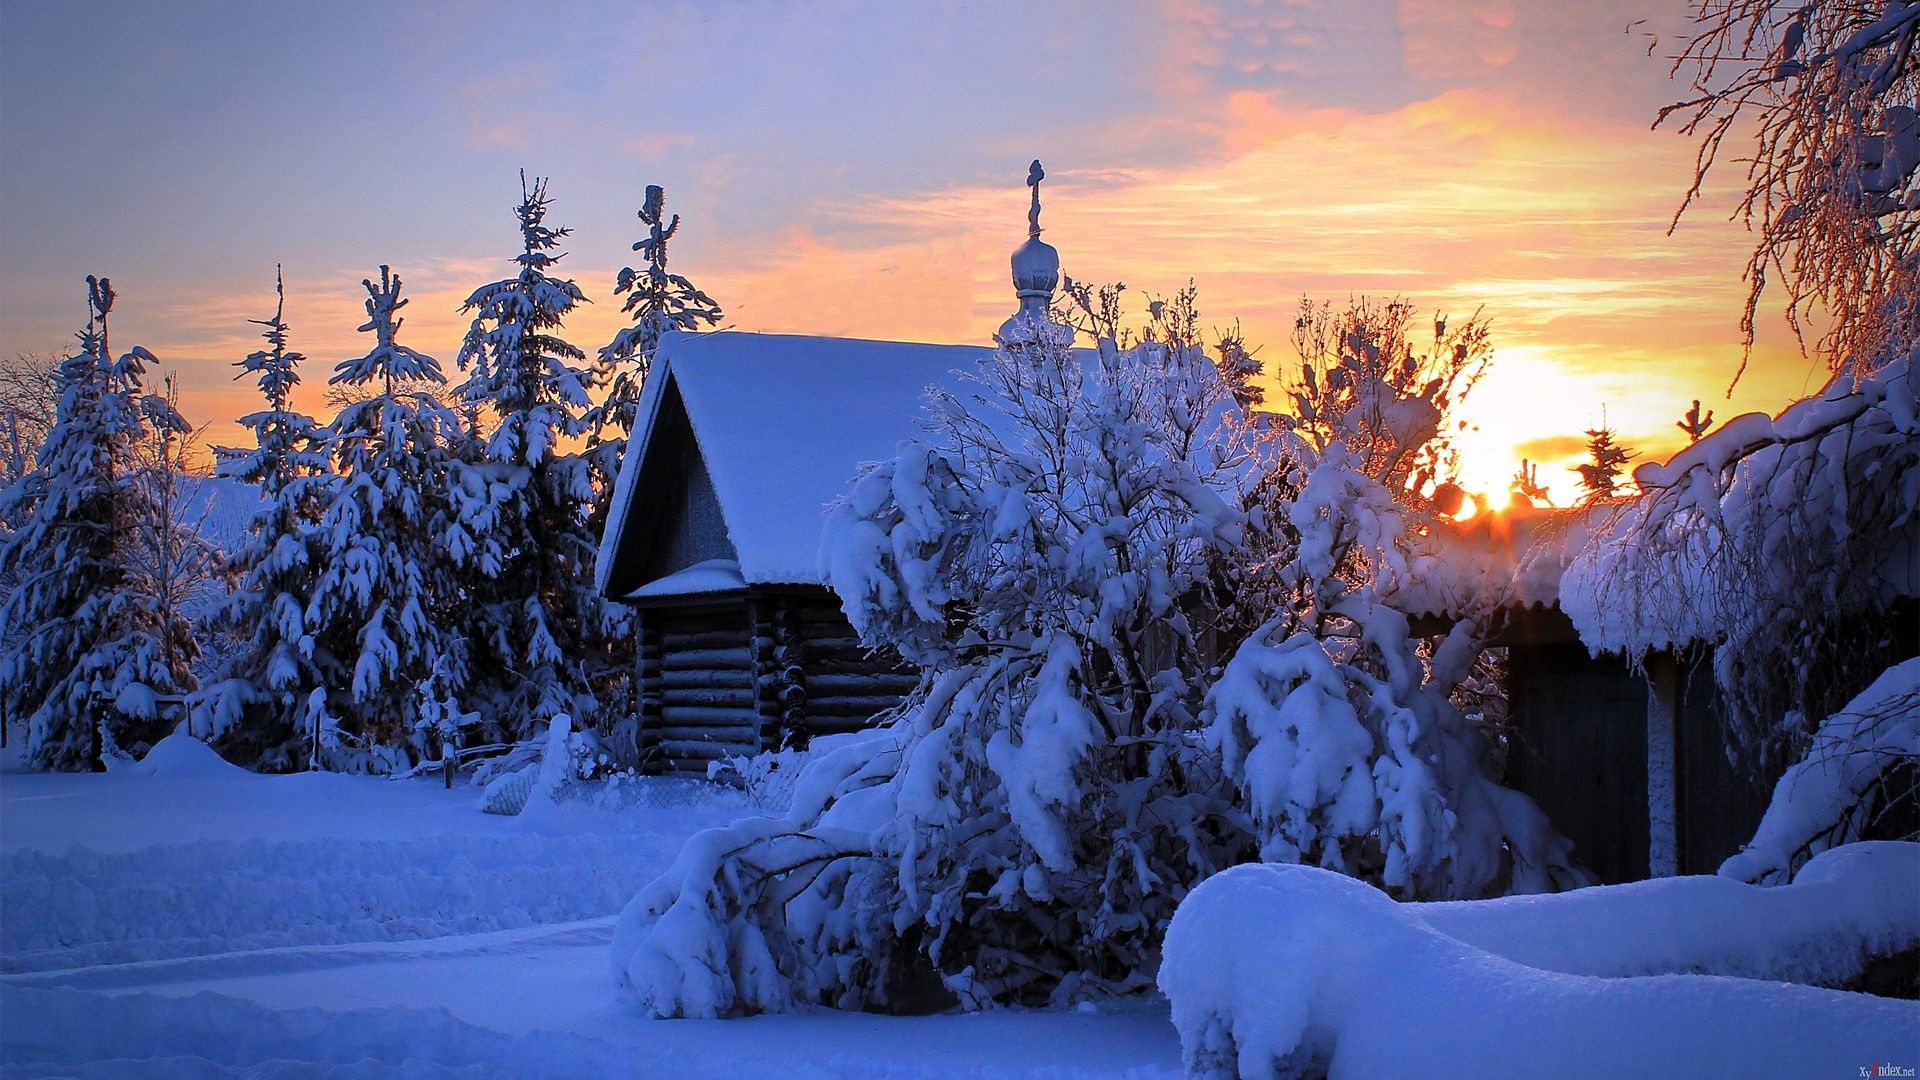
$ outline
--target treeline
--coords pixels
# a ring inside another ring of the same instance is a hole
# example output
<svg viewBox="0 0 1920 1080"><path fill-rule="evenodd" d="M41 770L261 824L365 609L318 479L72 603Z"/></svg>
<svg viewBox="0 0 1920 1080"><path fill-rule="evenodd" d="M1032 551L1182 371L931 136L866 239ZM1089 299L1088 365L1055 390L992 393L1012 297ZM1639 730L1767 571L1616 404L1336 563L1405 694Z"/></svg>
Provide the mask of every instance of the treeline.
<svg viewBox="0 0 1920 1080"><path fill-rule="evenodd" d="M292 347L281 282L262 348L237 364L257 381L265 405L240 421L254 432L253 448L217 450L216 474L255 487L261 499L239 551L213 553L180 513L179 466L192 433L169 394L148 391L155 357L141 346L114 357L107 328L116 297L107 279L88 277L89 319L77 352L50 377L58 405L37 450L0 497L0 588L5 588L0 704L6 722L25 722L30 763L41 769L100 769L111 755L141 752L183 719L230 758L268 770L398 771L466 747L521 739L561 714L630 746L632 637L623 611L593 593L596 543L652 352L663 332L718 324L719 305L667 265L667 244L678 228L657 185L645 191L641 266L622 269L613 286L632 322L592 358L562 335L565 318L586 295L555 270L568 229L549 225L546 181L522 178L516 275L476 288L462 308L473 319L450 374L443 363L402 343L403 281L388 265L364 281L368 353L336 364L328 382L340 410L324 425L292 406L306 358ZM226 591L210 616L187 619L180 585L217 556Z"/></svg>

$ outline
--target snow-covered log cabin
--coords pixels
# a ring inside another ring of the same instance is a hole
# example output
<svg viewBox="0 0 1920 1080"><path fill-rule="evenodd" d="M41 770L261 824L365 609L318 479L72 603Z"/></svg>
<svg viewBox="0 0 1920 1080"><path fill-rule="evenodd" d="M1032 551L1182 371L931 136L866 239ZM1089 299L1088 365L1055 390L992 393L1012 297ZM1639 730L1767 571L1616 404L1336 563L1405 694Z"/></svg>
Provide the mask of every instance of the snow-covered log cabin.
<svg viewBox="0 0 1920 1080"><path fill-rule="evenodd" d="M598 566L602 594L632 606L638 615L642 757L664 771L705 774L706 762L859 727L899 702L917 678L890 656L870 654L860 643L820 571L818 554L824 514L864 464L891 456L900 442L915 437L924 388L956 381L955 370L974 367L987 348L731 332L667 334L662 340L640 404L638 425L622 468Z"/></svg>

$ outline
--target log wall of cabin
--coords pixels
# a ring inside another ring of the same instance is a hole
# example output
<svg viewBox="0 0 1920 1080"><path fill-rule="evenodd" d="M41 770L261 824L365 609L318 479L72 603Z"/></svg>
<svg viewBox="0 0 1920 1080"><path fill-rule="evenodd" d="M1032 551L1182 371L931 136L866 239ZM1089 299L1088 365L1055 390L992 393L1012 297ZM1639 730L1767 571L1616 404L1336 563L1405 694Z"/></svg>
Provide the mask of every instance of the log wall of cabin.
<svg viewBox="0 0 1920 1080"><path fill-rule="evenodd" d="M704 777L709 761L806 743L812 736L852 731L868 726L876 715L894 707L917 682L917 675L896 660L872 655L860 643L832 594L824 590L762 591L731 600L648 607L640 610L641 754L650 771Z"/></svg>

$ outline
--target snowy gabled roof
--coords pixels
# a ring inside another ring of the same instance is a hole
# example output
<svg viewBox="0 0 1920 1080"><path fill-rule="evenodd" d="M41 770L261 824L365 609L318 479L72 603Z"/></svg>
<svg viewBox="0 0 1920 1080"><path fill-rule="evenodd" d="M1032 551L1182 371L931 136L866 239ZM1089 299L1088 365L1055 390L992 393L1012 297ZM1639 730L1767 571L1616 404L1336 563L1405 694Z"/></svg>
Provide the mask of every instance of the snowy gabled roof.
<svg viewBox="0 0 1920 1080"><path fill-rule="evenodd" d="M623 594L648 583L615 581L616 567L623 579L635 572L631 561L643 559L640 521L651 493L639 490L642 465L670 394L681 401L718 501L743 584L819 584L818 552L825 511L846 489L861 464L890 458L901 443L924 433L918 424L925 389L933 383L957 389L960 369L973 370L990 348L738 332L670 333L662 339L639 406L639 422L622 464L598 565L597 584L604 594L611 584Z"/></svg>

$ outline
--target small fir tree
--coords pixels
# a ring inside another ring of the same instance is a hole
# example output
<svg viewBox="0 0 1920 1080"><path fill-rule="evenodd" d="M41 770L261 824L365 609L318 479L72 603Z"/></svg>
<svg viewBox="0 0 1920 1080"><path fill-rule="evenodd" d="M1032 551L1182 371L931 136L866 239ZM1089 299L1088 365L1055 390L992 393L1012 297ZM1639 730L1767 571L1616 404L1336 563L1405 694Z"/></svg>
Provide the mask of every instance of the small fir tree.
<svg viewBox="0 0 1920 1080"><path fill-rule="evenodd" d="M134 522L153 519L142 488L130 478L135 446L158 429L186 431L186 424L165 398L142 393L142 379L154 356L139 345L117 359L111 355L107 321L116 295L107 279L88 276L90 318L78 353L62 364L60 408L33 469L0 496L0 516L23 523L0 550L0 571L17 581L0 617L23 630L0 659L0 689L7 713L29 718L29 758L38 769L104 769L104 758L121 747L137 752L162 734L157 698L193 687L186 650L168 644L192 641L191 628L166 611L151 592L151 580L129 564Z"/></svg>
<svg viewBox="0 0 1920 1080"><path fill-rule="evenodd" d="M1615 443L1615 433L1604 421L1599 428L1586 431L1591 462L1577 466L1582 485L1592 498L1604 499L1613 497L1619 488L1621 471L1625 464L1638 454Z"/></svg>
<svg viewBox="0 0 1920 1080"><path fill-rule="evenodd" d="M315 686L307 705L324 764L386 772L457 743L461 726L473 720L455 704L468 679L465 637L452 628L466 625L456 564L470 554L471 542L451 522L450 489L458 478L450 444L459 437L459 420L432 393L403 387L444 382L437 360L398 343L401 278L382 265L380 284L366 280L368 321L358 329L376 334L376 345L367 355L338 363L332 382L361 388L378 383L381 392L347 405L320 436L338 476L320 521L317 551L321 566L304 618L313 656L335 657L342 681Z"/></svg>
<svg viewBox="0 0 1920 1080"><path fill-rule="evenodd" d="M212 622L239 643L239 651L220 666L220 676L194 700L198 729L232 759L253 761L270 770L319 766L318 717L308 712L313 688L345 683L339 663L326 653L316 654L304 620L322 564L321 537L316 527L331 477L315 420L293 409L292 400L304 355L288 348L288 326L284 320L284 284L276 268L276 311L269 320L248 320L264 327L268 349L255 351L237 363L240 378L254 376L268 407L240 419L255 435L254 449L219 449L218 476L258 486L262 502L249 526L249 540L232 562L240 584Z"/></svg>
<svg viewBox="0 0 1920 1080"><path fill-rule="evenodd" d="M522 173L523 198L516 211L523 243L517 276L483 286L471 295L463 308L475 316L458 360L469 375L459 391L468 408L489 410L496 424L475 461L465 468L455 507L474 578L467 588L474 608L470 629L477 679L473 699L506 736L521 737L541 729L556 714L592 715L582 702L591 695L582 654L600 634L603 606L591 587L595 543L584 519L594 493L584 458L559 452L560 441L586 434L589 374L577 364L586 354L557 334L567 314L586 299L573 282L549 275L563 255L555 250L571 230L546 225L550 201L542 178L529 188Z"/></svg>

